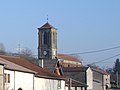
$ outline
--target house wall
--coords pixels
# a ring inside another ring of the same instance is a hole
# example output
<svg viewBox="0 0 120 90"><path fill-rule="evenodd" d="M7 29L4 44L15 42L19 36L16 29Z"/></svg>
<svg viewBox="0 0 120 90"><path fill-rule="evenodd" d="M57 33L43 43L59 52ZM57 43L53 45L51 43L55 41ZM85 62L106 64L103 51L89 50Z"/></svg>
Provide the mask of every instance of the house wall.
<svg viewBox="0 0 120 90"><path fill-rule="evenodd" d="M86 72L70 72L70 74L68 74L70 76L70 78L72 78L79 81L83 83L86 83ZM66 75L67 75L67 72ZM68 72L69 73L69 72Z"/></svg>
<svg viewBox="0 0 120 90"><path fill-rule="evenodd" d="M98 87L99 89L99 87L100 86L100 88L100 89L98 90L106 90L106 85L108 85L109 89L111 87L110 82L110 75L103 74L99 72L95 71L93 71L93 79L99 81L100 84L101 85L98 86L96 83L95 81L94 84L94 88L97 88ZM97 89L93 89L95 90Z"/></svg>
<svg viewBox="0 0 120 90"><path fill-rule="evenodd" d="M106 76L106 84L107 84L109 88L111 88L110 79L110 75L106 75L105 78Z"/></svg>
<svg viewBox="0 0 120 90"><path fill-rule="evenodd" d="M87 90L93 90L93 73L91 69L89 67L86 72L86 78L88 79L86 79L88 87L87 86Z"/></svg>
<svg viewBox="0 0 120 90"><path fill-rule="evenodd" d="M103 78L102 80L103 76L103 75L98 72L94 71L93 72L93 79L96 80L100 81L101 84L102 82Z"/></svg>
<svg viewBox="0 0 120 90"><path fill-rule="evenodd" d="M106 90L106 85L107 85L109 89L111 87L110 82L110 75L103 75L103 84L104 90Z"/></svg>
<svg viewBox="0 0 120 90"><path fill-rule="evenodd" d="M79 62L67 60L60 59L58 59L62 61L62 66L65 67L80 67L81 65L81 63Z"/></svg>
<svg viewBox="0 0 120 90"><path fill-rule="evenodd" d="M85 90L85 87L71 87L71 90ZM65 90L69 90L68 85L67 87L66 85ZM96 90L97 90L97 89L96 88Z"/></svg>
<svg viewBox="0 0 120 90"><path fill-rule="evenodd" d="M95 81L94 79L93 84L93 90L102 90L101 85L102 84L98 81Z"/></svg>
<svg viewBox="0 0 120 90"><path fill-rule="evenodd" d="M103 87L103 75L100 73L96 71L93 71L93 80L97 81L95 80L99 81L100 85L100 90L104 90ZM99 88L99 85L98 87L94 86L94 88ZM94 81L94 83L95 83L95 82Z"/></svg>
<svg viewBox="0 0 120 90"><path fill-rule="evenodd" d="M85 87L72 87L72 89L70 90L85 90Z"/></svg>
<svg viewBox="0 0 120 90"><path fill-rule="evenodd" d="M43 78L35 77L34 80L34 87L35 89L33 90L65 90L65 81L61 80L59 80L47 79ZM61 85L60 83L61 81ZM60 88L59 86L60 84ZM59 83L59 81L60 81L60 82ZM59 84L59 85L58 86L58 84Z"/></svg>
<svg viewBox="0 0 120 90"><path fill-rule="evenodd" d="M111 87L110 82L110 75L103 74L95 71L93 71L94 75L93 76L94 80L98 80L99 81L101 85L101 89L99 90L106 90L106 85L108 85L109 89Z"/></svg>
<svg viewBox="0 0 120 90"><path fill-rule="evenodd" d="M0 66L0 90L4 90L3 86L4 86L3 82L4 84L3 79L3 67L5 66L1 65Z"/></svg>
<svg viewBox="0 0 120 90"><path fill-rule="evenodd" d="M10 83L6 82L5 83L5 90L13 90L11 89L15 90L14 86L15 88L15 80L14 75L14 71L8 70L4 70L4 74L10 74ZM4 78L5 80L5 77Z"/></svg>
<svg viewBox="0 0 120 90"><path fill-rule="evenodd" d="M4 73L9 74L10 74L10 83L5 83L5 90L18 90L18 88L22 88L24 90L35 90L33 89L34 87L33 86L34 82L33 81L33 77L34 75L33 74L16 71L6 70L5 69Z"/></svg>
<svg viewBox="0 0 120 90"><path fill-rule="evenodd" d="M18 90L18 88L22 88L24 90L35 90L33 89L34 87L33 88L34 84L34 80L33 79L34 75L29 73L19 72L16 71L15 74L15 90Z"/></svg>
<svg viewBox="0 0 120 90"><path fill-rule="evenodd" d="M71 87L71 90L75 90L75 87Z"/></svg>

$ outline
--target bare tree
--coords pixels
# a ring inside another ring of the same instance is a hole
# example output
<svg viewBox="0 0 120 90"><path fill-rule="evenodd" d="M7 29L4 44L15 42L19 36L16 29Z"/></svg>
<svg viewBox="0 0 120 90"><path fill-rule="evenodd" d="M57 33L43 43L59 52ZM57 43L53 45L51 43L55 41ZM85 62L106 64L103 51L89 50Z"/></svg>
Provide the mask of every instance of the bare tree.
<svg viewBox="0 0 120 90"><path fill-rule="evenodd" d="M27 56L32 56L33 53L32 53L31 49L30 49L26 47L27 48L25 48L21 50L21 54Z"/></svg>
<svg viewBox="0 0 120 90"><path fill-rule="evenodd" d="M0 43L0 54L5 54L5 47L3 43Z"/></svg>
<svg viewBox="0 0 120 90"><path fill-rule="evenodd" d="M39 62L37 61L39 60L34 57L32 52L31 49L30 49L26 47L27 48L21 49L20 55L21 57L26 59L27 60L28 60L33 63L37 65L40 65L38 64Z"/></svg>

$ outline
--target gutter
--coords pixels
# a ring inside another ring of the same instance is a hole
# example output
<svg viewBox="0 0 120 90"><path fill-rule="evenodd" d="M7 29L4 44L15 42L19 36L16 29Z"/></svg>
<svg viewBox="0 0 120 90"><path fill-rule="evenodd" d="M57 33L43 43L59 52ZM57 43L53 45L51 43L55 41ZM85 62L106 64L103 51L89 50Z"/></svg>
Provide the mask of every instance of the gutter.
<svg viewBox="0 0 120 90"><path fill-rule="evenodd" d="M35 77L45 78L47 79L51 79L64 80L65 82L65 78L60 78L48 76L39 75L35 75Z"/></svg>

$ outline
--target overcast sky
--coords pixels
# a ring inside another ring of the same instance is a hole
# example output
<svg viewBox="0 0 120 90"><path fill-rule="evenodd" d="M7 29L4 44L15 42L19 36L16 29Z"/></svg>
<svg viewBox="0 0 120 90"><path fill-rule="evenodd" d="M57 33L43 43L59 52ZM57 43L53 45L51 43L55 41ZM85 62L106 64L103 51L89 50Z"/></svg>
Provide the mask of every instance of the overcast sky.
<svg viewBox="0 0 120 90"><path fill-rule="evenodd" d="M60 53L69 54L78 53L96 50L104 49L113 47L120 46L120 0L0 0L0 43L2 43L6 46L6 51L15 52L19 44L21 48L27 47L31 49L34 53L35 54L37 54L38 31L37 28L40 27L47 22L47 14L49 19L48 22L57 28L58 34L58 52ZM79 56L83 64L87 64L106 59L107 58L120 54L120 48L119 48L111 50L97 53L85 54L79 54ZM97 63L98 66L112 67L114 62L115 62L116 58L119 58L120 56L117 56L117 57L110 59L100 63Z"/></svg>

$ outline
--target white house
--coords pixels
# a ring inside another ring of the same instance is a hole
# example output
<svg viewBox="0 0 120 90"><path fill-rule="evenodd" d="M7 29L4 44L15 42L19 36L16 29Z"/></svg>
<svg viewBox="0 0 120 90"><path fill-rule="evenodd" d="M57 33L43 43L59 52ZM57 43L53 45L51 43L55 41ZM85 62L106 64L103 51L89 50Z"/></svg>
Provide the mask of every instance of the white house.
<svg viewBox="0 0 120 90"><path fill-rule="evenodd" d="M105 71L98 68L92 68L93 74L93 87L94 85L93 90L97 90L95 89L100 90L106 90L111 87L110 82L110 74L106 72Z"/></svg>
<svg viewBox="0 0 120 90"><path fill-rule="evenodd" d="M65 81L64 80L50 79L46 78L45 80L45 78L35 77L34 81L35 80L34 84L35 86L34 85L35 89L33 90L65 90ZM42 82L42 83L41 84L41 82Z"/></svg>
<svg viewBox="0 0 120 90"><path fill-rule="evenodd" d="M0 64L0 74L1 72L0 76L3 81L2 76L3 77L4 75L4 82L2 82L1 87L1 88L3 87L4 89L0 89L1 90L17 90L21 88L23 90L65 90L65 80L59 76L50 72L49 71L38 66L29 62L28 60L24 60L23 58L19 57L10 56L6 56L0 55L0 62L1 60L2 64ZM3 69L3 65L4 63L4 67ZM3 72L1 71L4 70Z"/></svg>
<svg viewBox="0 0 120 90"><path fill-rule="evenodd" d="M6 70L4 71L5 75L5 90L18 90L20 88L24 90L30 89L28 90L34 90L34 86L33 88L34 84L34 80L33 82L34 74L24 72L11 70Z"/></svg>
<svg viewBox="0 0 120 90"><path fill-rule="evenodd" d="M3 90L3 72L4 64L0 63L0 90Z"/></svg>

